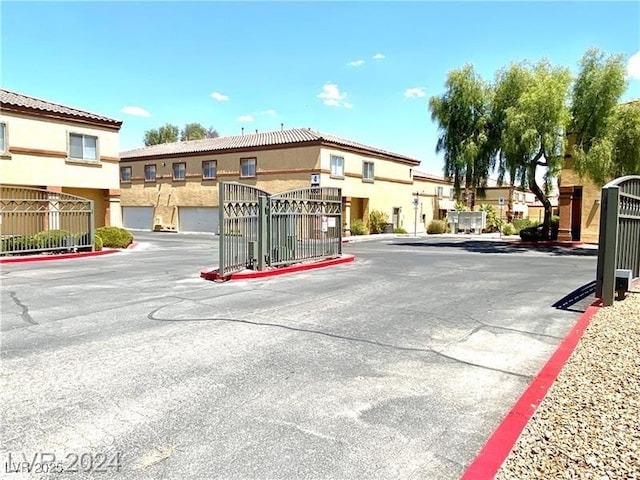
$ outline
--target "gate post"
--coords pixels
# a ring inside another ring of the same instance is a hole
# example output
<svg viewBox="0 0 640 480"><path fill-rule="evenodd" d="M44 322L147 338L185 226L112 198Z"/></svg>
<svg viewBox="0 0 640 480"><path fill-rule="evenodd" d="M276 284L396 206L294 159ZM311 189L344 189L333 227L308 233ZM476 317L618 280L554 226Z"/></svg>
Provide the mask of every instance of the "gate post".
<svg viewBox="0 0 640 480"><path fill-rule="evenodd" d="M219 193L218 197L219 211L219 239L219 274L222 276L225 270L225 217L224 212L225 208L224 201L225 203L224 188L224 182L219 182Z"/></svg>
<svg viewBox="0 0 640 480"><path fill-rule="evenodd" d="M88 234L91 248L91 251L93 251L95 247L95 234L94 211L94 200L89 200L88 230Z"/></svg>
<svg viewBox="0 0 640 480"><path fill-rule="evenodd" d="M603 306L609 306L613 304L615 292L615 275L619 224L618 226L619 214L619 197L620 189L617 185L602 189L600 228L596 296L601 297Z"/></svg>
<svg viewBox="0 0 640 480"><path fill-rule="evenodd" d="M268 206L268 196L260 195L258 199L259 214L258 219L258 270L261 271L265 270L266 266L266 257L268 250L268 239L270 231L269 227L270 221L270 210Z"/></svg>

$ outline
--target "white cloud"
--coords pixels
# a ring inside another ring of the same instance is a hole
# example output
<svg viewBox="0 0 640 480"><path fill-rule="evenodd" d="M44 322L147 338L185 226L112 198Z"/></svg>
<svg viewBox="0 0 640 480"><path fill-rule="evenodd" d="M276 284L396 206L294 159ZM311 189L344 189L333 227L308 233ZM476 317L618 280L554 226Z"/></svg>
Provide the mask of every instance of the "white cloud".
<svg viewBox="0 0 640 480"><path fill-rule="evenodd" d="M210 96L214 99L218 101L228 101L229 99L229 97L218 92L213 92Z"/></svg>
<svg viewBox="0 0 640 480"><path fill-rule="evenodd" d="M356 61L352 61L347 63L348 66L357 67L358 67L364 64L366 62L363 60L358 60Z"/></svg>
<svg viewBox="0 0 640 480"><path fill-rule="evenodd" d="M423 87L412 87L414 88L409 88L405 90L404 95L407 98L421 98L426 96L425 92Z"/></svg>
<svg viewBox="0 0 640 480"><path fill-rule="evenodd" d="M238 123L239 122L251 122L255 120L253 116L251 115L243 115L237 118Z"/></svg>
<svg viewBox="0 0 640 480"><path fill-rule="evenodd" d="M274 109L269 109L264 111L258 112L262 115L276 116L276 110Z"/></svg>
<svg viewBox="0 0 640 480"><path fill-rule="evenodd" d="M627 63L627 72L628 76L636 80L640 80L640 51L639 51L630 57Z"/></svg>
<svg viewBox="0 0 640 480"><path fill-rule="evenodd" d="M316 97L322 99L325 105L338 107L342 106L346 108L352 108L353 105L349 103L344 101L347 96L347 92L340 92L338 85L329 83L328 83L323 86L323 91Z"/></svg>
<svg viewBox="0 0 640 480"><path fill-rule="evenodd" d="M378 53L372 57L375 60L381 60L385 58L385 55L381 54L382 53Z"/></svg>
<svg viewBox="0 0 640 480"><path fill-rule="evenodd" d="M144 117L151 117L151 115L148 111L141 107L133 106L126 106L122 108L121 112L130 115Z"/></svg>

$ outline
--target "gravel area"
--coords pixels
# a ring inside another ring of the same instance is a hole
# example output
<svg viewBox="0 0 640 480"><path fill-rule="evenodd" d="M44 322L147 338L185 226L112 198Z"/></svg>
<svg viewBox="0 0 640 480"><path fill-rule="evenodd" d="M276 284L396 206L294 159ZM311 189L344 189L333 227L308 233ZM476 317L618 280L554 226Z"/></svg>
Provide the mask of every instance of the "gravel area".
<svg viewBox="0 0 640 480"><path fill-rule="evenodd" d="M599 310L573 353L525 429L496 476L498 480L549 479L640 479L640 291L636 288L626 299Z"/></svg>

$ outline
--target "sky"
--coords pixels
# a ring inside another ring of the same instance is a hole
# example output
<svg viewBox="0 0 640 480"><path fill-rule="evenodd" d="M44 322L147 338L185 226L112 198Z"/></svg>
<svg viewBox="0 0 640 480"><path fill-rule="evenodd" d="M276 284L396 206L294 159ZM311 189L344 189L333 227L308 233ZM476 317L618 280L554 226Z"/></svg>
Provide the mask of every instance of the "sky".
<svg viewBox="0 0 640 480"><path fill-rule="evenodd" d="M429 97L443 94L447 72L471 62L484 79L491 82L497 69L516 61L548 59L552 64L565 66L577 73L580 56L590 47L598 47L609 54L622 54L628 63L628 87L622 100L640 98L640 2L391 2L204 2L0 2L1 34L0 84L4 88L122 120L120 151L143 146L144 132L170 122L181 127L192 121L217 129L222 136L282 128L307 127L419 159L423 171L441 175L443 160L434 152L439 131L428 110Z"/></svg>

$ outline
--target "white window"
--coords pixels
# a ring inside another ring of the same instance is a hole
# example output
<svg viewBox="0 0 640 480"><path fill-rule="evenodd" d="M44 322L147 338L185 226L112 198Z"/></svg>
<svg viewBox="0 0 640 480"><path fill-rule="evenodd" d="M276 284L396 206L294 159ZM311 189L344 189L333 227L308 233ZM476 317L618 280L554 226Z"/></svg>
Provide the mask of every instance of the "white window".
<svg viewBox="0 0 640 480"><path fill-rule="evenodd" d="M176 180L185 180L186 178L186 163L182 162L178 163L174 163L173 166L173 179Z"/></svg>
<svg viewBox="0 0 640 480"><path fill-rule="evenodd" d="M455 190L454 188L450 188L449 191L449 197L452 201L454 199L455 195Z"/></svg>
<svg viewBox="0 0 640 480"><path fill-rule="evenodd" d="M330 175L333 177L344 177L344 158L342 157L332 155L330 158Z"/></svg>
<svg viewBox="0 0 640 480"><path fill-rule="evenodd" d="M98 161L97 152L97 137L88 135L69 133L69 157L73 159L89 160Z"/></svg>
<svg viewBox="0 0 640 480"><path fill-rule="evenodd" d="M120 170L120 176L121 182L131 182L132 172L132 170L130 166L126 166L128 167L121 167Z"/></svg>
<svg viewBox="0 0 640 480"><path fill-rule="evenodd" d="M6 131L6 124L4 123L0 123L0 152L4 152L7 150Z"/></svg>
<svg viewBox="0 0 640 480"><path fill-rule="evenodd" d="M203 179L214 179L216 176L216 161L205 161L202 163Z"/></svg>
<svg viewBox="0 0 640 480"><path fill-rule="evenodd" d="M362 177L364 181L368 181L373 182L374 180L374 163L369 161L364 161L363 164L363 170Z"/></svg>
<svg viewBox="0 0 640 480"><path fill-rule="evenodd" d="M240 171L241 177L256 177L256 158L244 158L240 160Z"/></svg>
<svg viewBox="0 0 640 480"><path fill-rule="evenodd" d="M443 198L444 188L442 186L438 186L437 189L437 193L438 199L442 199Z"/></svg>
<svg viewBox="0 0 640 480"><path fill-rule="evenodd" d="M148 182L154 182L156 179L156 166L157 165L154 164L150 165L145 165L145 181Z"/></svg>

